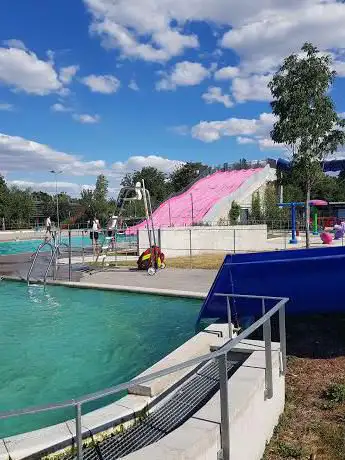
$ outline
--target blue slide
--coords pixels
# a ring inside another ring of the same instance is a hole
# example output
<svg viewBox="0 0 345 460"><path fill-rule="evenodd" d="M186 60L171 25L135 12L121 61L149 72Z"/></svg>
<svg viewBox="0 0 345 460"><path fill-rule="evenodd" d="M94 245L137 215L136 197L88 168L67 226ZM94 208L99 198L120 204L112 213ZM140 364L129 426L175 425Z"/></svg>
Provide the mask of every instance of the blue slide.
<svg viewBox="0 0 345 460"><path fill-rule="evenodd" d="M226 301L225 297L216 297L214 293L224 293L245 294L280 297L287 297L291 300L287 303L286 314L312 314L345 311L345 246L321 248L227 255L205 300L199 314L198 323L201 319L218 318L223 320L227 319ZM254 299L237 299L232 301L232 313L240 318L248 316L259 317L262 310L261 301ZM271 301L266 301L266 310L271 307L277 302Z"/></svg>

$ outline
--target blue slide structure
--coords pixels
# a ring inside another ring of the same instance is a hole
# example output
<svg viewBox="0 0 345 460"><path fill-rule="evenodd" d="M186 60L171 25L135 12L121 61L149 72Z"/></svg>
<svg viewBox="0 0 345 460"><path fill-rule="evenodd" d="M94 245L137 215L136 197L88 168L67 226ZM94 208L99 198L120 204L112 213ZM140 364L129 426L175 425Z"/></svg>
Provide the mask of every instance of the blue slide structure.
<svg viewBox="0 0 345 460"><path fill-rule="evenodd" d="M282 297L286 297L290 299L286 307L286 314L313 314L345 311L345 247L329 247L323 248L292 250L227 255L206 298L200 311L198 320L216 318L227 320L226 297L216 297L214 293L226 293ZM262 313L262 305L259 299L237 299L231 301L232 318L259 317ZM277 302L266 300L266 311Z"/></svg>

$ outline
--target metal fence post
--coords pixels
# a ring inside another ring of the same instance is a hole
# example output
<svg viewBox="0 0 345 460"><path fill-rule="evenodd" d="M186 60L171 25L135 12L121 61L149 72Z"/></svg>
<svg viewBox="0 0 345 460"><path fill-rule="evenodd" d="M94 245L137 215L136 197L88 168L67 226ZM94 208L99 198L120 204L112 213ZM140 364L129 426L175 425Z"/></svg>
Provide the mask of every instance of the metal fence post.
<svg viewBox="0 0 345 460"><path fill-rule="evenodd" d="M281 375L285 375L286 374L287 364L286 343L286 337L285 316L285 305L282 305L282 306L279 311L279 327L280 343L280 347L282 358L282 364Z"/></svg>
<svg viewBox="0 0 345 460"><path fill-rule="evenodd" d="M273 385L272 362L272 354L271 331L271 321L269 317L263 325L263 331L265 346L265 381L266 385L265 396L267 399L271 399L273 395Z"/></svg>
<svg viewBox="0 0 345 460"><path fill-rule="evenodd" d="M230 301L229 297L226 297L227 305L227 316L228 320L229 334L229 338L231 339L233 338L232 321L231 310Z"/></svg>
<svg viewBox="0 0 345 460"><path fill-rule="evenodd" d="M225 353L218 358L218 363L220 386L220 399L221 421L221 438L222 460L230 460L230 431L229 408L228 381L227 368L227 354Z"/></svg>
<svg viewBox="0 0 345 460"><path fill-rule="evenodd" d="M68 277L69 275L69 281L73 280L72 279L72 260L71 262L72 254L71 237L71 230L68 231L69 249L69 272Z"/></svg>
<svg viewBox="0 0 345 460"><path fill-rule="evenodd" d="M190 267L192 270L193 265L192 260L192 229L189 229L189 244L190 260Z"/></svg>
<svg viewBox="0 0 345 460"><path fill-rule="evenodd" d="M81 404L79 403L75 405L76 412L75 416L76 426L76 436L77 454L77 458L78 460L82 460L83 458L82 434L81 411Z"/></svg>
<svg viewBox="0 0 345 460"><path fill-rule="evenodd" d="M236 253L236 231L237 230L233 229L233 252Z"/></svg>

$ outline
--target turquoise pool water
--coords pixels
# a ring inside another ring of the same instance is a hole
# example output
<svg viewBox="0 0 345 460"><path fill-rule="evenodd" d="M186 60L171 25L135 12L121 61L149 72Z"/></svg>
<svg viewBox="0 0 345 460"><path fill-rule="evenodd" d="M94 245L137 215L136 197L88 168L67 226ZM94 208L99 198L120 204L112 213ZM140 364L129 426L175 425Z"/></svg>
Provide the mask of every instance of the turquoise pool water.
<svg viewBox="0 0 345 460"><path fill-rule="evenodd" d="M35 240L18 241L0 242L0 255L4 255L24 253L31 253L35 252L38 246L44 240L40 239L33 239ZM72 246L78 248L91 246L91 241L88 233L84 236L72 236ZM118 241L136 242L136 237L130 236L118 235ZM68 244L68 238L63 236L62 241ZM43 250L49 251L49 246Z"/></svg>
<svg viewBox="0 0 345 460"><path fill-rule="evenodd" d="M18 409L34 405L61 401L94 392L130 379L160 359L194 335L194 326L201 304L199 300L136 294L50 286L45 289L41 286L32 285L28 288L24 283L1 281L0 286L0 410ZM60 410L35 415L25 416L0 421L0 438L50 425L73 417L73 410ZM87 411L109 403L109 398L85 409Z"/></svg>

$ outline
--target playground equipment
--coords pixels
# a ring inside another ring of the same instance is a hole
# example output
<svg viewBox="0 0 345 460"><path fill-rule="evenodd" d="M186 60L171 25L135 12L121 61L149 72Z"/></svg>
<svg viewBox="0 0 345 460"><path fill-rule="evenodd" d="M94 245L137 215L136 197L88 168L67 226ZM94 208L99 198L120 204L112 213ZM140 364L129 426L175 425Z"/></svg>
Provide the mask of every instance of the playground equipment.
<svg viewBox="0 0 345 460"><path fill-rule="evenodd" d="M345 231L345 222L341 222L340 224L335 224L334 227L334 235L335 233L334 239L337 240L341 239L344 237Z"/></svg>
<svg viewBox="0 0 345 460"><path fill-rule="evenodd" d="M156 243L156 234L152 216L152 210L150 192L146 189L144 179L140 182L137 182L134 187L126 186L120 190L117 201L118 214L114 231L114 237L110 236L105 237L105 241L101 248L101 252L97 256L96 262L101 256L103 268L106 264L106 259L109 254L115 252L115 260L117 260L118 251L117 240L116 236L119 234L127 234L126 230L122 224L125 204L129 202L142 201L144 205L146 226L148 235L149 247L147 251L151 254L146 259L146 268L149 275L155 275L157 268L164 268L165 266L162 261L158 262L157 253L157 248L159 249Z"/></svg>
<svg viewBox="0 0 345 460"><path fill-rule="evenodd" d="M345 305L338 300L345 297L345 285L343 281L345 274L345 247L333 247L265 252L259 253L235 254L227 255L204 302L200 312L198 320L220 318L227 321L228 315L228 309L230 309L232 319L237 316L242 326L244 317L261 317L263 306L259 299L249 299L250 294L257 296L264 295L272 297L266 303L266 312L274 305L274 297L288 297L290 300L286 306L286 314L312 314L338 312L345 312ZM246 291L247 299L241 298L232 299L229 307L225 298L218 294L239 294Z"/></svg>
<svg viewBox="0 0 345 460"><path fill-rule="evenodd" d="M327 232L322 232L320 235L321 241L322 239L323 244L331 244L333 240L333 237L331 233Z"/></svg>
<svg viewBox="0 0 345 460"><path fill-rule="evenodd" d="M289 242L291 244L297 244L298 240L296 237L296 207L305 207L306 203L304 202L289 202L285 203L280 203L277 205L281 208L286 207L291 208L291 225L292 231L291 238ZM316 199L309 201L309 206L327 206L328 202L321 200ZM314 223L313 234L318 234L317 225L318 220L317 219L317 211L314 215ZM315 218L316 215L316 220Z"/></svg>

